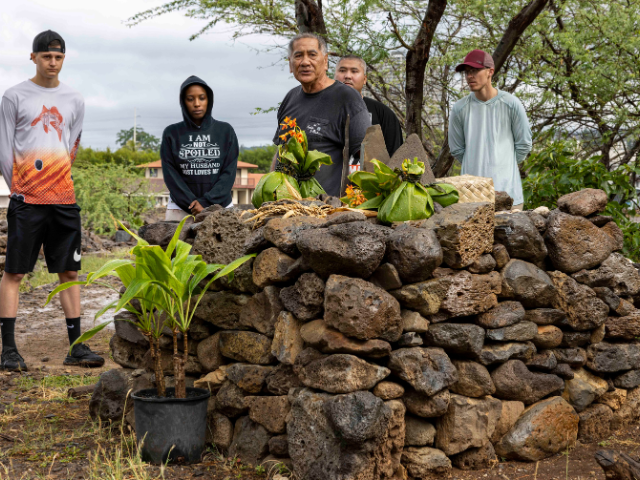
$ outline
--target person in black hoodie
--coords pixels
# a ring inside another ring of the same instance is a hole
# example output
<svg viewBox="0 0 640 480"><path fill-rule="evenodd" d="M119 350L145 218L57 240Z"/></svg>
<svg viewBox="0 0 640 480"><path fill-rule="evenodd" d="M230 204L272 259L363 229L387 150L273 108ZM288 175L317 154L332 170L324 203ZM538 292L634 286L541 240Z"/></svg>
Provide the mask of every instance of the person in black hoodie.
<svg viewBox="0 0 640 480"><path fill-rule="evenodd" d="M237 138L234 130L230 124L216 120L211 115L214 99L212 89L202 80L196 76L190 76L182 85L180 91L180 100L184 121L169 126L164 130L160 152L165 183L169 190L171 200L167 208L166 220L179 220L190 214L198 214L205 208L217 204L227 207L233 206L231 190L235 180L239 150Z"/></svg>

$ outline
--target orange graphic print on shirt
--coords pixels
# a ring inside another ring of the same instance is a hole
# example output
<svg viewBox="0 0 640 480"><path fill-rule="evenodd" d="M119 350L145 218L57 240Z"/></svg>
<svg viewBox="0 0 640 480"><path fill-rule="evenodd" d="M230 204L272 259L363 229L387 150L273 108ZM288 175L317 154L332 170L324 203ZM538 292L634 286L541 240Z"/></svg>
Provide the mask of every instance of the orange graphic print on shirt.
<svg viewBox="0 0 640 480"><path fill-rule="evenodd" d="M57 132L59 141L61 141L63 128L64 120L58 109L54 106L48 109L43 104L43 108L41 114L32 121L31 126L33 127L42 122L45 133L49 133L49 128L53 129Z"/></svg>
<svg viewBox="0 0 640 480"><path fill-rule="evenodd" d="M25 152L24 156L16 159L14 166L13 180L11 190L21 196L26 203L51 204L72 204L76 202L71 173L71 163L65 149L54 149L47 151L37 151Z"/></svg>

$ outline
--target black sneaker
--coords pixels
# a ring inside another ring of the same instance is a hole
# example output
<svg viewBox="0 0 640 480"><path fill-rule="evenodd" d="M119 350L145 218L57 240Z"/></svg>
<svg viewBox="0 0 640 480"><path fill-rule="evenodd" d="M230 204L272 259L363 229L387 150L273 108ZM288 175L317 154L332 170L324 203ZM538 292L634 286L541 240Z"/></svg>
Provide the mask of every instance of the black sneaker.
<svg viewBox="0 0 640 480"><path fill-rule="evenodd" d="M89 347L83 343L79 343L73 347L71 354L66 357L63 363L66 366L77 366L93 368L103 366L105 362L103 358L91 351Z"/></svg>
<svg viewBox="0 0 640 480"><path fill-rule="evenodd" d="M7 347L9 346L3 348L1 356L0 367L1 370L10 371L27 371L28 369L23 359L15 347Z"/></svg>

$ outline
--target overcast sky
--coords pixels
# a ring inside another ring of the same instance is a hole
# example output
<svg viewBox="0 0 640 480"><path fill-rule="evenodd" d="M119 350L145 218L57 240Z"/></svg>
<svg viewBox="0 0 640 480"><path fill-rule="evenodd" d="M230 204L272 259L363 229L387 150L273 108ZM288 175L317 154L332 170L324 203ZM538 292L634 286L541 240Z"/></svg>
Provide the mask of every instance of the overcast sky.
<svg viewBox="0 0 640 480"><path fill-rule="evenodd" d="M55 0L23 0L17 1L1 0L0 21L0 37L3 49L0 64L0 92L33 76L36 67L29 59L33 38L39 32L49 29L56 31L65 39L67 53L60 79L81 92L85 98L86 108L82 145L97 148L115 147L116 132L133 126L134 108L138 109L138 123L147 131L160 137L165 126L182 120L178 98L180 84L191 74L200 76L212 87L215 97L213 117L228 122L235 128L240 144L251 146L270 143L277 125L275 113L251 115L256 107L266 108L277 106L289 89L298 84L284 65L272 66L282 56L275 53L256 53L254 49L273 43L269 37L251 36L233 43L229 26L221 25L213 32L189 42L189 37L204 25L203 21L186 18L180 13L169 14L130 28L123 24L125 20L136 13L163 4L162 0Z"/></svg>

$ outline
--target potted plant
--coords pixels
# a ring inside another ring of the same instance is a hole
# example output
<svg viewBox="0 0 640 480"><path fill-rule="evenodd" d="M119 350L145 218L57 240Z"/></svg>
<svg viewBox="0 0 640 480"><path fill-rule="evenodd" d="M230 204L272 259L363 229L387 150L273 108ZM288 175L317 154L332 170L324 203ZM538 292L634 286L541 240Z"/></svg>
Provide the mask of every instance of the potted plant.
<svg viewBox="0 0 640 480"><path fill-rule="evenodd" d="M205 442L206 412L210 391L203 389L185 387L185 366L188 356L188 331L195 312L205 292L214 281L224 276L231 276L236 269L256 254L244 256L227 265L205 263L200 255L190 255L191 245L178 239L187 217L180 223L166 249L151 245L121 225L126 230L138 241L132 252L136 260L112 260L97 271L89 274L86 281L68 282L59 286L50 293L47 303L58 293L74 285L91 285L107 275L116 275L126 287L121 297L102 308L96 315L97 319L112 308L118 311L124 308L135 315L136 320L128 320L148 338L153 359L157 388L142 390L133 394L136 423L136 433L142 459L155 464L176 460L186 463L199 463ZM164 374L161 363L159 341L165 325L171 330L173 338L173 359L176 388L165 388ZM84 333L74 344L88 340L108 325L112 320L98 325ZM183 350L181 354L178 345L178 334L182 334ZM205 285L201 286L202 281L211 276ZM100 283L114 290L119 291L108 284Z"/></svg>

